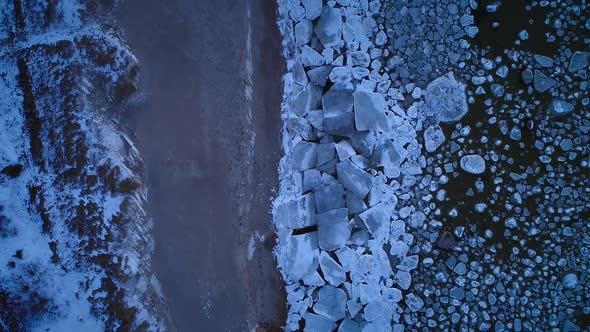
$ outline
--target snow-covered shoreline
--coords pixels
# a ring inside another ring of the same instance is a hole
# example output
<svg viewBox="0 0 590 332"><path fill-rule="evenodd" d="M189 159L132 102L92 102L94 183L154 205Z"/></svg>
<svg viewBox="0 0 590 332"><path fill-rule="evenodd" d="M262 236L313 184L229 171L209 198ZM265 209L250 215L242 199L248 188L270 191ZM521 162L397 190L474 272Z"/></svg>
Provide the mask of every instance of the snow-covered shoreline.
<svg viewBox="0 0 590 332"><path fill-rule="evenodd" d="M151 236L151 220L144 210L146 194L142 179L142 162L139 153L114 119L122 104L134 88L137 78L137 60L115 33L95 22L94 13L79 2L64 2L48 5L16 1L3 4L0 60L2 105L3 113L0 122L2 137L0 188L1 226L0 264L10 267L0 272L0 324L7 330L99 331L125 329L163 330L162 302L157 283L150 270Z"/></svg>

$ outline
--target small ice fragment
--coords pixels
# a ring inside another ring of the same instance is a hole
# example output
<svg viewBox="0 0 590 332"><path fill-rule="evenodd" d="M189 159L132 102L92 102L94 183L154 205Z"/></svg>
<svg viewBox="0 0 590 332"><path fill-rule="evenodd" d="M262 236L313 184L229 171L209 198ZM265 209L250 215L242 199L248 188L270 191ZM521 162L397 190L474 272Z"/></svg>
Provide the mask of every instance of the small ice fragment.
<svg viewBox="0 0 590 332"><path fill-rule="evenodd" d="M408 293L410 294L406 295L405 302L408 307L412 312L416 312L420 310L423 307L424 303L422 299L418 296L413 293Z"/></svg>
<svg viewBox="0 0 590 332"><path fill-rule="evenodd" d="M569 68L568 68L570 72L575 72L579 70L584 68L590 64L590 52L582 52L576 51L571 58Z"/></svg>
<svg viewBox="0 0 590 332"><path fill-rule="evenodd" d="M534 88L539 92L544 92L548 90L553 87L556 83L556 81L538 70L535 70L534 79Z"/></svg>
<svg viewBox="0 0 590 332"><path fill-rule="evenodd" d="M531 70L530 69L526 69L521 72L521 80L526 84L530 84L533 80L533 74Z"/></svg>
<svg viewBox="0 0 590 332"><path fill-rule="evenodd" d="M478 155L473 154L471 155L466 155L462 157L460 161L460 165L463 170L472 174L480 174L484 173L486 168L485 161L482 157Z"/></svg>
<svg viewBox="0 0 590 332"><path fill-rule="evenodd" d="M574 110L574 106L570 103L564 100L560 99L556 99L552 101L550 108L550 112L555 115L559 116L563 116L568 114L572 112Z"/></svg>
<svg viewBox="0 0 590 332"><path fill-rule="evenodd" d="M450 232L447 231L443 231L439 236L436 242L436 245L440 248L449 250L454 248L457 244L457 242L454 237Z"/></svg>
<svg viewBox="0 0 590 332"><path fill-rule="evenodd" d="M506 78L508 74L508 67L504 65L501 65L496 72L496 75L500 76L498 77Z"/></svg>
<svg viewBox="0 0 590 332"><path fill-rule="evenodd" d="M384 31L382 30L380 30L377 34L375 40L375 44L379 46L385 45L386 41L387 41L387 37Z"/></svg>
<svg viewBox="0 0 590 332"><path fill-rule="evenodd" d="M424 132L425 147L428 152L434 152L439 146L443 144L445 140L445 136L442 128L438 125L432 125L427 128Z"/></svg>
<svg viewBox="0 0 590 332"><path fill-rule="evenodd" d="M569 288L571 289L575 288L578 284L578 278L576 274L574 273L569 273L565 275L562 281L562 283L565 288Z"/></svg>
<svg viewBox="0 0 590 332"><path fill-rule="evenodd" d="M517 226L516 218L514 217L509 217L509 218L505 220L505 226L509 228L516 228Z"/></svg>
<svg viewBox="0 0 590 332"><path fill-rule="evenodd" d="M534 55L534 57L537 63L543 67L548 68L552 67L554 63L553 59L546 56L540 55Z"/></svg>

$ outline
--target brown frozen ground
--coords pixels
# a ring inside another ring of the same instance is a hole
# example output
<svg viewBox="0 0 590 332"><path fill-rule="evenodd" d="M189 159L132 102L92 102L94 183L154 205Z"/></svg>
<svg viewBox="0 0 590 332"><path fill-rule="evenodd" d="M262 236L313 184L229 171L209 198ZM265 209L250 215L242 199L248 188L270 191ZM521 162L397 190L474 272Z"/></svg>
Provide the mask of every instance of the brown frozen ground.
<svg viewBox="0 0 590 332"><path fill-rule="evenodd" d="M271 227L270 200L278 187L277 166L280 155L280 115L282 62L280 51L280 37L276 24L275 0L124 0L117 6L116 16L131 48L138 58L141 66L141 90L144 97L129 120L129 126L134 129L138 147L144 159L148 176L149 210L154 220L156 245L153 264L167 299L173 330L182 331L244 331L259 326L262 331L279 329L285 319L285 293L271 253L275 241ZM253 99L251 103L246 99L248 48L248 31L251 31L251 46ZM249 260L248 247L250 240L255 244L254 254ZM252 121L247 120L250 106Z"/></svg>

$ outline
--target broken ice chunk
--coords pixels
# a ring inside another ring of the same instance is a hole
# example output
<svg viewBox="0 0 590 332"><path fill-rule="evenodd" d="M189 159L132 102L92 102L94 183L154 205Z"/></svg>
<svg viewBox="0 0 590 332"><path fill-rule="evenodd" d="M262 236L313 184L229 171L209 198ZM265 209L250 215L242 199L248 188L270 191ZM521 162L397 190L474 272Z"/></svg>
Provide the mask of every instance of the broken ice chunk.
<svg viewBox="0 0 590 332"><path fill-rule="evenodd" d="M305 19L295 25L295 36L296 44L299 46L303 45L308 44L311 40L313 29L313 25L310 20Z"/></svg>
<svg viewBox="0 0 590 332"><path fill-rule="evenodd" d="M541 93L546 91L553 87L556 83L556 81L538 70L535 70L534 79L534 89Z"/></svg>
<svg viewBox="0 0 590 332"><path fill-rule="evenodd" d="M384 241L389 238L390 224L390 220L392 211L391 207L386 204L381 202L364 212L359 215L362 220L373 237L374 238L380 241Z"/></svg>
<svg viewBox="0 0 590 332"><path fill-rule="evenodd" d="M374 133L369 131L361 132L356 131L350 140L351 145L363 156L368 158L371 154L373 150L374 146L376 142L376 137Z"/></svg>
<svg viewBox="0 0 590 332"><path fill-rule="evenodd" d="M305 15L306 19L310 20L314 20L316 18L320 16L322 9L322 0L302 0L302 3L305 9Z"/></svg>
<svg viewBox="0 0 590 332"><path fill-rule="evenodd" d="M351 214L357 214L366 210L367 208L366 204L364 203L364 199L349 191L347 191L346 194L346 205L349 210L350 215Z"/></svg>
<svg viewBox="0 0 590 332"><path fill-rule="evenodd" d="M385 115L386 105L382 94L358 90L354 92L354 108L356 129L360 131L373 130L384 132L388 130L388 122Z"/></svg>
<svg viewBox="0 0 590 332"><path fill-rule="evenodd" d="M330 74L333 68L334 67L329 65L327 66L322 66L314 68L308 71L307 74L309 78L310 81L316 85L323 88L326 84Z"/></svg>
<svg viewBox="0 0 590 332"><path fill-rule="evenodd" d="M289 201L280 203L276 209L277 224L288 229L295 229L307 227L315 225L315 201L313 193L308 193Z"/></svg>
<svg viewBox="0 0 590 332"><path fill-rule="evenodd" d="M457 240L456 242L454 235L447 231L443 231L439 236L436 242L436 244L439 248L448 250L453 249L457 244Z"/></svg>
<svg viewBox="0 0 590 332"><path fill-rule="evenodd" d="M399 148L394 145L389 139L385 139L383 143L374 150L370 157L370 166L374 168L379 166L386 167L397 167L402 163L405 158L407 153L403 153L403 148Z"/></svg>
<svg viewBox="0 0 590 332"><path fill-rule="evenodd" d="M426 216L423 212L419 211L415 211L417 212L412 213L410 217L409 225L414 228L419 228L423 226L425 219L426 221Z"/></svg>
<svg viewBox="0 0 590 332"><path fill-rule="evenodd" d="M465 91L465 85L456 80L452 72L450 72L446 75L440 77L429 83L426 89L425 96L426 102L431 112L436 115L438 120L444 122L455 122L460 120L467 112L468 108Z"/></svg>
<svg viewBox="0 0 590 332"><path fill-rule="evenodd" d="M317 158L317 145L318 144L304 141L300 141L294 145L289 155L289 162L294 171L301 171L315 167Z"/></svg>
<svg viewBox="0 0 590 332"><path fill-rule="evenodd" d="M347 246L344 246L344 247L336 251L335 253L344 270L344 271L349 272L356 263L358 259L358 257L356 253L351 249Z"/></svg>
<svg viewBox="0 0 590 332"><path fill-rule="evenodd" d="M590 52L582 52L576 51L571 58L569 68L568 68L570 72L575 72L579 70L584 68L590 64Z"/></svg>
<svg viewBox="0 0 590 332"><path fill-rule="evenodd" d="M321 105L322 91L319 87L315 86L313 83L309 83L294 99L291 108L292 112L300 116L303 116L313 109L317 109Z"/></svg>
<svg viewBox="0 0 590 332"><path fill-rule="evenodd" d="M333 331L337 326L332 320L323 316L307 312L304 316L305 324L304 332L314 332Z"/></svg>
<svg viewBox="0 0 590 332"><path fill-rule="evenodd" d="M308 169L303 172L303 185L302 189L304 193L314 189L321 184L321 174L318 170L312 169ZM314 205L315 203L315 197L314 199Z"/></svg>
<svg viewBox="0 0 590 332"><path fill-rule="evenodd" d="M314 30L318 38L325 47L335 46L341 41L342 31L342 22L341 11L336 8L332 8L328 6L324 6L319 20L315 26Z"/></svg>
<svg viewBox="0 0 590 332"><path fill-rule="evenodd" d="M395 282L399 285L400 288L404 290L408 290L411 284L411 275L408 271L398 270L395 275L394 278Z"/></svg>
<svg viewBox="0 0 590 332"><path fill-rule="evenodd" d="M405 302L408 307L412 312L416 312L420 310L423 307L424 303L422 299L418 296L413 293L408 293L410 294L406 295Z"/></svg>
<svg viewBox="0 0 590 332"><path fill-rule="evenodd" d="M444 133L442 129L439 125L432 125L427 128L424 133L425 147L428 152L433 152L445 141L445 137Z"/></svg>
<svg viewBox="0 0 590 332"><path fill-rule="evenodd" d="M317 165L323 165L331 161L335 158L335 148L333 143L321 143L318 145L317 160Z"/></svg>
<svg viewBox="0 0 590 332"><path fill-rule="evenodd" d="M549 68L553 66L554 60L546 56L540 55L534 55L534 57L537 63L543 67Z"/></svg>
<svg viewBox="0 0 590 332"><path fill-rule="evenodd" d="M316 217L318 228L318 242L321 249L330 251L342 248L350 238L351 232L348 220L348 212L346 208L343 208L334 210L319 214Z"/></svg>
<svg viewBox="0 0 590 332"><path fill-rule="evenodd" d="M403 296L402 297L402 293L399 289L395 288L387 288L382 290L382 294L384 299L388 302L397 303L401 301Z"/></svg>
<svg viewBox="0 0 590 332"><path fill-rule="evenodd" d="M344 190L341 184L333 178L331 178L323 183L315 189L315 205L317 213L321 213L332 210L341 208L345 206Z"/></svg>
<svg viewBox="0 0 590 332"><path fill-rule="evenodd" d="M302 46L301 55L301 62L304 66L308 67L313 66L320 66L324 64L324 59L321 54L307 45Z"/></svg>
<svg viewBox="0 0 590 332"><path fill-rule="evenodd" d="M345 318L340 324L339 328L338 328L337 332L361 332L360 328L356 322L348 318ZM353 317L355 316L351 314L352 318Z"/></svg>
<svg viewBox="0 0 590 332"><path fill-rule="evenodd" d="M375 300L371 301L365 306L364 311L364 316L365 320L369 321L373 321L378 319L384 316L386 312L386 310L387 304L380 300Z"/></svg>
<svg viewBox="0 0 590 332"><path fill-rule="evenodd" d="M319 259L319 263L324 277L325 281L332 285L337 287L346 281L346 277L345 272L341 265L336 262L327 252L321 251Z"/></svg>
<svg viewBox="0 0 590 332"><path fill-rule="evenodd" d="M282 253L276 257L282 257L283 261L282 268L287 277L294 281L298 281L304 276L317 268L319 252L318 247L318 232L311 232L303 234L289 237L286 247L277 249Z"/></svg>
<svg viewBox="0 0 590 332"><path fill-rule="evenodd" d="M313 307L313 311L335 322L345 317L346 305L347 298L345 293L342 289L329 285L325 285L319 289L318 296L318 300Z"/></svg>
<svg viewBox="0 0 590 332"><path fill-rule="evenodd" d="M348 141L344 140L341 141L335 144L337 154L340 161L346 160L347 159L357 154L356 153L356 152L352 146Z"/></svg>
<svg viewBox="0 0 590 332"><path fill-rule="evenodd" d="M558 116L562 116L566 115L570 113L574 110L574 106L570 103L564 100L560 99L556 99L552 101L550 108L550 112L555 115Z"/></svg>
<svg viewBox="0 0 590 332"><path fill-rule="evenodd" d="M576 274L574 273L567 273L563 278L562 283L565 288L573 289L574 287L575 289L578 284L578 278Z"/></svg>
<svg viewBox="0 0 590 332"><path fill-rule="evenodd" d="M343 86L339 85L334 85L322 98L322 105L324 113L324 128L327 134L341 136L351 136L354 132L353 97L351 91Z"/></svg>
<svg viewBox="0 0 590 332"><path fill-rule="evenodd" d="M343 186L345 188L358 196L362 198L366 197L372 186L372 176L352 163L350 160L345 160L337 164L337 171L338 179Z"/></svg>
<svg viewBox="0 0 590 332"><path fill-rule="evenodd" d="M485 161L482 157L478 155L473 154L471 155L466 155L461 158L460 163L461 168L465 171L472 174L480 174L484 173L486 168Z"/></svg>
<svg viewBox="0 0 590 332"><path fill-rule="evenodd" d="M533 74L531 70L530 69L526 69L521 72L521 80L526 84L530 84L533 80Z"/></svg>

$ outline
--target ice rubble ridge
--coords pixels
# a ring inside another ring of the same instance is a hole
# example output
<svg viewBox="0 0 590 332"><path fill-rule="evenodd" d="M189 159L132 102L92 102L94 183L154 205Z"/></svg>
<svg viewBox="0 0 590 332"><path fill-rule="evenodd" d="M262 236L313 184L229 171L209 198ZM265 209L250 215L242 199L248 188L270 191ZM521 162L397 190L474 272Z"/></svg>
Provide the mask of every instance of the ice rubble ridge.
<svg viewBox="0 0 590 332"><path fill-rule="evenodd" d="M404 308L414 312L420 310L424 304L420 296L407 291L411 283L411 272L418 266L419 256L408 254L414 240L409 228L421 228L427 215L411 206L401 208L399 203L412 200L409 188L426 166L418 132L423 131L424 147L432 153L446 140L438 122L458 122L467 112L465 86L450 73L431 82L424 91L413 85L406 86L415 101L406 110L398 103L399 95L388 93L391 81L382 68L382 59L387 56L387 36L375 19L381 8L380 1L346 1L296 0L279 2L279 25L284 37L284 54L287 59L288 71L284 79L283 129L283 147L286 153L280 164L280 194L274 203L274 222L278 235L276 252L279 268L287 285L288 318L285 330L298 330L301 323L307 331L372 331L401 330L400 315ZM483 172L481 163L474 158L465 162L465 170L474 173Z"/></svg>

